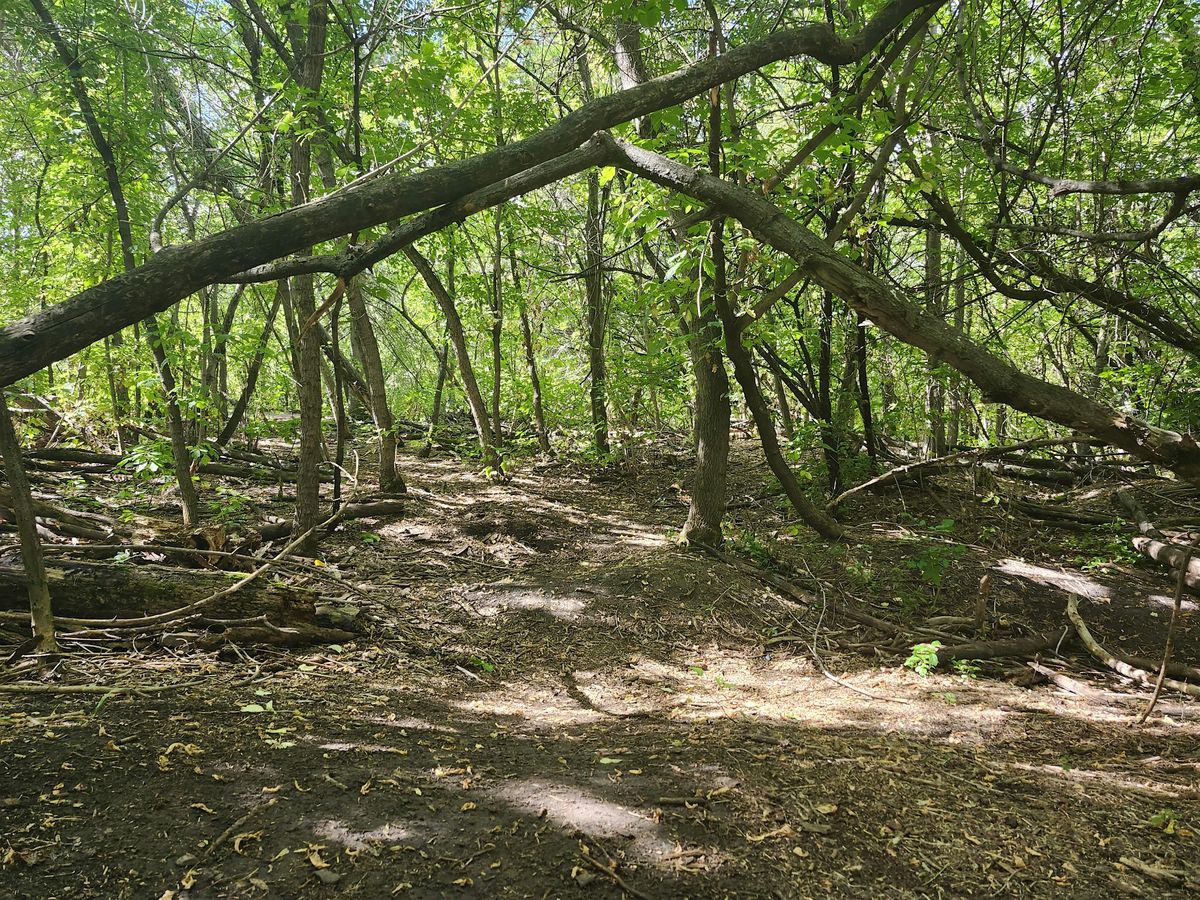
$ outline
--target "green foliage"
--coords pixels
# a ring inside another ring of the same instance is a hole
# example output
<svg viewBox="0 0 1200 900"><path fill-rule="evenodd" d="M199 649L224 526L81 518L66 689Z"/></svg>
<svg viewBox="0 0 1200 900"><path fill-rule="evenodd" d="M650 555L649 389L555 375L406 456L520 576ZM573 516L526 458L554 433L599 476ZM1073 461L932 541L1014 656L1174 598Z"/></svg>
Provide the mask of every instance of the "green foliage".
<svg viewBox="0 0 1200 900"><path fill-rule="evenodd" d="M964 545L955 543L948 544L934 543L923 548L907 560L906 565L920 574L922 580L937 591L941 589L946 574L963 556L966 549Z"/></svg>
<svg viewBox="0 0 1200 900"><path fill-rule="evenodd" d="M939 640L927 643L918 643L911 648L911 655L904 661L904 665L921 677L927 677L939 664L937 652L943 645Z"/></svg>

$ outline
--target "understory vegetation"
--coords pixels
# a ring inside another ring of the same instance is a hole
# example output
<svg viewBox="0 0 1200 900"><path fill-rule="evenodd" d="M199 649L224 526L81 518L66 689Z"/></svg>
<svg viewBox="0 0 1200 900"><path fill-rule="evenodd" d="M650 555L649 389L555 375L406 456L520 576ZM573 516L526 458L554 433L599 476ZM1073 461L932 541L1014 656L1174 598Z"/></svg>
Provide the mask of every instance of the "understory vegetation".
<svg viewBox="0 0 1200 900"><path fill-rule="evenodd" d="M662 896L1195 895L1197 868L1200 524L1200 10L1192 0L625 0L437 3L417 0L0 0L0 650L0 872L6 896Z"/></svg>

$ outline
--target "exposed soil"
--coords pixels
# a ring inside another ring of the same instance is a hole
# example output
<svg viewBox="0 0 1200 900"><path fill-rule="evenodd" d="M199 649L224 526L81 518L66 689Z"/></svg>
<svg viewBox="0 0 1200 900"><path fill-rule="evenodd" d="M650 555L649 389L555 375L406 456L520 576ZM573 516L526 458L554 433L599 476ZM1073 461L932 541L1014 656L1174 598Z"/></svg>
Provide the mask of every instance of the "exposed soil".
<svg viewBox="0 0 1200 900"><path fill-rule="evenodd" d="M864 646L884 640L833 616L833 605L852 602L895 621L972 613L982 573L992 571L993 628L1025 634L1062 622L1064 589L1088 597L1080 606L1100 640L1152 659L1160 656L1172 589L1163 569L1113 557L1125 534L1032 527L958 495L889 490L856 498L845 511L856 543L829 546L788 525L760 465L743 449L735 466L730 552L780 571L814 598L807 605L780 595L744 570L673 544L686 507L687 460L661 452L605 472L564 463L518 464L509 483L495 484L451 459L404 460L414 497L403 520L351 522L324 542L322 562L345 581L313 580L310 585L364 607L372 634L345 646L289 654L259 649L190 654L156 649L63 658L54 677L193 686L137 695L0 695L0 895L15 897L820 897L1193 895L1200 887L1200 705L1171 696L1138 728L1148 692L1099 673L1075 646L1047 663L1071 674L1084 693L1012 676L1025 668L1012 660L923 678L902 666L903 653ZM1176 657L1196 664L1200 642L1189 600ZM1100 493L1080 501L1108 508Z"/></svg>

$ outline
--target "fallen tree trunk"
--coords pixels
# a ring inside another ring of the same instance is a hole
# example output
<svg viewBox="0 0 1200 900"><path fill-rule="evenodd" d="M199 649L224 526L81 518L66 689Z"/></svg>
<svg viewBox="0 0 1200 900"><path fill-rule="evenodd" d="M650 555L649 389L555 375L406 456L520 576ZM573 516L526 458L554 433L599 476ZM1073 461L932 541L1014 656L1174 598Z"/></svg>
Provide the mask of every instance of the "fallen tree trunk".
<svg viewBox="0 0 1200 900"><path fill-rule="evenodd" d="M370 499L344 505L340 519L352 519L389 516L403 516L405 509L405 499L398 497L392 498ZM257 529L263 541L274 540L291 534L294 529L294 522L288 521L265 523Z"/></svg>
<svg viewBox="0 0 1200 900"><path fill-rule="evenodd" d="M238 577L243 573L212 572L153 565L135 565L85 560L54 560L46 565L56 618L121 618L168 612L206 596L230 584L231 576ZM315 623L315 609L320 596L312 590L272 584L261 579L205 608L205 616L225 618L251 618L266 614L274 624ZM17 594L24 590L27 580L23 568L0 566L0 610L22 609Z"/></svg>
<svg viewBox="0 0 1200 900"><path fill-rule="evenodd" d="M355 608L322 603L318 594L312 590L257 580L225 594L204 608L204 612L179 623L185 630L160 634L164 645L214 649L230 642L294 646L316 643L342 643L356 638L361 629ZM56 620L65 628L86 620L89 636L102 636L106 629L97 620L113 619L117 638L131 636L117 621L133 616L160 615L211 596L229 585L229 573L179 569L155 565L137 566L76 560L59 560L46 568ZM23 569L0 566L0 619L28 618L27 612L20 612L19 591L28 581ZM154 634L162 629L152 628L134 629L134 633ZM63 639L72 637L71 632L63 632Z"/></svg>
<svg viewBox="0 0 1200 900"><path fill-rule="evenodd" d="M1140 684L1154 687L1157 680L1151 672L1134 665L1127 660L1114 654L1099 643L1091 633L1078 610L1077 597L1069 593L1066 612L1081 641L1091 655L1107 667L1121 675ZM1172 679L1166 679L1161 683L1169 689L1200 698L1200 686L1195 685ZM1189 674L1193 678L1200 673L1192 670Z"/></svg>
<svg viewBox="0 0 1200 900"><path fill-rule="evenodd" d="M1200 560L1188 553L1187 548L1172 541L1151 522L1144 510L1128 491L1117 491L1115 498L1135 523L1140 534L1132 539L1132 545L1146 556L1169 567L1177 577L1182 567L1184 586L1191 592L1200 594Z"/></svg>
<svg viewBox="0 0 1200 900"><path fill-rule="evenodd" d="M33 511L40 524L64 535L94 540L103 540L115 534L129 534L128 529L121 528L112 518L96 513L65 508L34 498L32 502ZM14 522L11 512L13 503L10 487L0 484L0 514Z"/></svg>
<svg viewBox="0 0 1200 900"><path fill-rule="evenodd" d="M943 0L891 0L855 34L841 37L825 22L780 30L711 58L586 103L539 132L472 157L412 174L385 172L324 196L319 203L306 203L191 243L164 248L139 267L84 290L67 300L0 328L0 384L10 384L109 335L166 309L209 284L317 244L446 204L577 148L597 132L680 103L776 61L803 55L830 65L850 65L863 59L914 12Z"/></svg>
<svg viewBox="0 0 1200 900"><path fill-rule="evenodd" d="M850 497L867 490L921 477L932 476L972 465L981 460L1006 457L1018 451L1039 449L1067 444L1090 443L1096 444L1100 442L1071 437L1058 439L1037 439L999 447L962 450L932 459L917 461L898 466L867 481L843 492L828 502L827 509L833 509Z"/></svg>
<svg viewBox="0 0 1200 900"><path fill-rule="evenodd" d="M969 642L937 648L937 656L939 664L944 664L954 660L965 660L988 659L1004 657L1027 657L1058 648L1070 634L1070 628L1063 626L1029 637L1000 640Z"/></svg>
<svg viewBox="0 0 1200 900"><path fill-rule="evenodd" d="M69 470L72 465L86 465L90 471L111 471L121 463L123 457L117 454L105 453L77 448L53 448L31 451L24 454L29 468L40 468L58 471ZM293 469L284 468L265 457L260 456L238 464L222 461L200 463L194 467L196 472L203 474L262 481L273 483L281 482L294 483L297 476ZM332 480L332 473L326 472L321 474L324 480Z"/></svg>

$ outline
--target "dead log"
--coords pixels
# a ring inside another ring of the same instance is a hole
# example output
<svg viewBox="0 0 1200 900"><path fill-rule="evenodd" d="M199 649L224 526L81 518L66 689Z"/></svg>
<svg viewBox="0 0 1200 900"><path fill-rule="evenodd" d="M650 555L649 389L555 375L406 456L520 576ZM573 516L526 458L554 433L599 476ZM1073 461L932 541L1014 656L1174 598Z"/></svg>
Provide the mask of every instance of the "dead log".
<svg viewBox="0 0 1200 900"><path fill-rule="evenodd" d="M133 617L170 611L207 596L231 584L231 573L181 569L155 565L136 565L80 560L55 560L46 565L55 617L96 619ZM259 580L204 609L208 617L244 619L266 615L269 622L279 626L317 624L316 608L320 596L315 591ZM0 610L20 610L24 608L23 593L27 580L23 567L0 567Z"/></svg>
<svg viewBox="0 0 1200 900"><path fill-rule="evenodd" d="M405 499L401 496L363 500L345 505L340 519L352 519L376 517L388 517L403 516L405 509ZM294 528L294 522L288 521L266 523L257 529L263 541L274 540L291 534Z"/></svg>
<svg viewBox="0 0 1200 900"><path fill-rule="evenodd" d="M354 632L318 625L302 624L280 627L269 624L227 624L217 621L205 620L210 627L205 631L191 630L167 633L162 636L162 645L173 647L191 647L203 650L214 650L231 643L299 647L317 643L338 644L353 640L359 636Z"/></svg>
<svg viewBox="0 0 1200 900"><path fill-rule="evenodd" d="M117 454L97 452L80 448L48 448L40 450L27 451L24 455L29 467L56 471L69 470L77 465L86 466L89 471L112 471L124 458ZM202 474L261 481L294 483L297 475L294 470L281 467L267 457L242 453L242 457L252 457L239 464L223 461L202 462L195 467L195 471ZM326 471L322 473L323 480L332 480L332 472Z"/></svg>
<svg viewBox="0 0 1200 900"><path fill-rule="evenodd" d="M1070 634L1070 629L1064 626L1031 636L1011 639L969 642L937 648L938 664L944 664L954 660L971 660L1007 657L1030 657L1059 647Z"/></svg>
<svg viewBox="0 0 1200 900"><path fill-rule="evenodd" d="M1091 655L1098 661L1119 674L1137 683L1154 687L1157 680L1151 672L1135 665L1105 648L1094 638L1078 610L1077 596L1069 593L1066 612L1081 641ZM1169 689L1190 695L1200 697L1200 686L1172 679L1164 679L1162 683ZM1200 674L1193 670L1193 676Z"/></svg>
<svg viewBox="0 0 1200 900"><path fill-rule="evenodd" d="M1184 586L1191 592L1200 594L1200 559L1190 556L1186 547L1174 542L1154 525L1138 502L1129 492L1122 490L1115 493L1115 498L1136 525L1140 534L1132 539L1132 545L1146 556L1169 567L1177 576L1180 569L1184 568Z"/></svg>
<svg viewBox="0 0 1200 900"><path fill-rule="evenodd" d="M917 461L898 466L846 491L829 501L826 509L834 509L851 496L873 488L941 474L977 464L984 460L1000 458L1018 451L1040 449L1067 444L1088 443L1097 445L1101 442L1075 437L1058 439L1037 439L998 447L963 450L932 459ZM1006 474L1001 470L997 474Z"/></svg>

